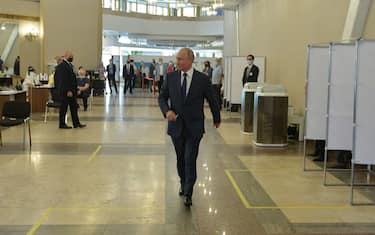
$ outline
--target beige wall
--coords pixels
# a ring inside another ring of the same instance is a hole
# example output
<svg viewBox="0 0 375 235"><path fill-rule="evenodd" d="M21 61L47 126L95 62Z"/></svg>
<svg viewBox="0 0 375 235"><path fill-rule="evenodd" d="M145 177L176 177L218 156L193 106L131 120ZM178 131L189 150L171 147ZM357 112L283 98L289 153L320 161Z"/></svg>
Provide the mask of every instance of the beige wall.
<svg viewBox="0 0 375 235"><path fill-rule="evenodd" d="M102 44L102 15L101 0L41 0L41 19L42 25L41 27L43 36L42 61L45 70L48 63L53 61L53 58L57 55L61 55L67 50L72 50L75 56L74 63L77 67L81 65L89 69L95 68L100 60Z"/></svg>
<svg viewBox="0 0 375 235"><path fill-rule="evenodd" d="M306 76L306 59L307 45L313 43L337 41L341 40L348 8L350 0L284 0L280 1L276 0L249 0L243 2L239 8L239 21L240 55L244 56L250 53L260 56L266 56L266 83L283 84L288 89L289 97L289 103L296 107L297 113L303 113L304 107L304 88Z"/></svg>
<svg viewBox="0 0 375 235"><path fill-rule="evenodd" d="M375 40L375 4L374 0L373 0L371 4L371 6L369 10L368 17L364 32L363 38L367 39L371 39Z"/></svg>

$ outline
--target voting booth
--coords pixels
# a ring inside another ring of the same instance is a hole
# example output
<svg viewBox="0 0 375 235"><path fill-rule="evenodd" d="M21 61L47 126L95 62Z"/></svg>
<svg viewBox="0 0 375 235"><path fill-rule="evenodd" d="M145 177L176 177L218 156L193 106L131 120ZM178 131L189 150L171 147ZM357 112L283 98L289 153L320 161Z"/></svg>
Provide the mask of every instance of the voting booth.
<svg viewBox="0 0 375 235"><path fill-rule="evenodd" d="M317 169L308 169L306 166L306 144L307 140L326 140L326 120L328 89L329 63L329 44L315 44L313 45L309 45L307 49L307 66L305 108L305 126L303 167L305 171L314 171Z"/></svg>
<svg viewBox="0 0 375 235"><path fill-rule="evenodd" d="M327 181L327 172L338 172L338 171L350 173L349 169L334 167L336 168L329 168L327 164L328 158L328 151L335 151L338 153L348 152L349 154L352 150L353 134L353 127L354 91L356 59L356 48L354 43L330 43L329 48L329 65L328 88L326 120L326 141L324 162L323 166L324 176L324 185L331 185L336 186L349 184L349 180L345 182L338 181L334 179L332 184Z"/></svg>
<svg viewBox="0 0 375 235"><path fill-rule="evenodd" d="M354 189L368 189L369 186L375 186L375 185L370 182L371 176L375 172L371 169L371 165L375 165L374 145L373 141L375 138L375 126L374 122L375 118L375 110L372 103L374 98L375 82L374 78L375 70L374 62L375 60L375 40L359 40L356 44L356 65L354 98L353 121L353 135L351 181L351 194L350 199L352 205L374 205L374 200L370 200L358 202L355 200L354 193ZM367 182L356 182L357 177L355 176L356 170L356 165L368 165L367 177Z"/></svg>

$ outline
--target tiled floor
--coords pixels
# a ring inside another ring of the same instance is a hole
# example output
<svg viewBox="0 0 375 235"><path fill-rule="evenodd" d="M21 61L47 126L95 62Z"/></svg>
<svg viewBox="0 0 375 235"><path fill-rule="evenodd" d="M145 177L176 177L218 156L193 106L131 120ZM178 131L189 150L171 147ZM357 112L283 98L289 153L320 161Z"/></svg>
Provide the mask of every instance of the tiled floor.
<svg viewBox="0 0 375 235"><path fill-rule="evenodd" d="M14 235L23 234L73 235L90 234L150 234L154 235L215 234L225 235L240 234L375 234L375 206L349 206L350 188L346 186L334 187L323 186L323 172L304 172L302 168L303 144L291 140L287 148L270 149L253 147L251 135L241 135L239 113L222 112L223 122L218 131L212 127L210 114L207 109L206 135L202 141L198 161L198 179L195 189L192 208L187 211L178 195L178 182L175 166L175 155L170 139L165 133L166 122L162 118L155 96L137 90L134 95L94 97L93 110L79 113L82 122L88 125L85 129L58 130L57 112L52 112L45 124L41 114L33 115L32 124L33 147L22 149L22 126L2 131L3 145L0 150L0 234ZM358 201L374 201L374 188L355 194ZM328 174L328 179L337 182L349 175ZM308 166L317 167L312 161L308 160Z"/></svg>

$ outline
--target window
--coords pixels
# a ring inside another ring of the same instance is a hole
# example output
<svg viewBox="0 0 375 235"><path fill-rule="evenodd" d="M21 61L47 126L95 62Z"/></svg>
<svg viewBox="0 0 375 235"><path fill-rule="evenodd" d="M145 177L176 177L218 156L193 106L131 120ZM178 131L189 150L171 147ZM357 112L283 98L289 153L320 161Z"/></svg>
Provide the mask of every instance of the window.
<svg viewBox="0 0 375 235"><path fill-rule="evenodd" d="M184 1L172 1L172 2L165 0L166 1L146 0L102 0L102 7L111 9L115 11L138 12L137 13L157 15L164 16L177 16L192 17L203 16L218 15L222 15L222 9L216 10L218 11L213 11L211 7L198 7L189 3L184 4Z"/></svg>
<svg viewBox="0 0 375 235"><path fill-rule="evenodd" d="M195 12L195 8L193 7L186 7L184 8L183 9L183 16L190 17L194 17L196 16Z"/></svg>

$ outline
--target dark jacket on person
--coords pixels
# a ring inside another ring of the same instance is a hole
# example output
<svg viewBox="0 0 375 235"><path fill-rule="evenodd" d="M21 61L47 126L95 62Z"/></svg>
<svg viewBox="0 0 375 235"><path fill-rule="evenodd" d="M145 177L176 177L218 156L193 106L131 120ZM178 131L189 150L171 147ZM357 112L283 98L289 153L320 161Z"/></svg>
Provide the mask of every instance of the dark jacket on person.
<svg viewBox="0 0 375 235"><path fill-rule="evenodd" d="M180 137L185 131L194 137L200 138L205 131L204 124L204 99L207 99L213 118L214 123L220 123L220 111L216 99L214 98L211 83L208 77L204 74L198 71L194 70L190 87L185 99L183 97L181 90L181 71L175 71L167 74L165 79L158 99L159 105L164 116L166 117L166 113L170 110L173 110L178 116L176 121L168 121L168 129L167 133L173 137Z"/></svg>
<svg viewBox="0 0 375 235"><path fill-rule="evenodd" d="M243 87L245 83L250 82L258 82L258 80L259 68L255 65L253 64L251 67L250 71L248 73L249 66L245 66L247 67L244 69L242 81Z"/></svg>
<svg viewBox="0 0 375 235"><path fill-rule="evenodd" d="M67 96L67 92L70 91L73 93L73 97L77 95L77 79L73 69L73 65L69 62L65 60L63 60L56 68L54 78L55 82L55 86L57 87L59 91L59 95L62 97L66 97Z"/></svg>

